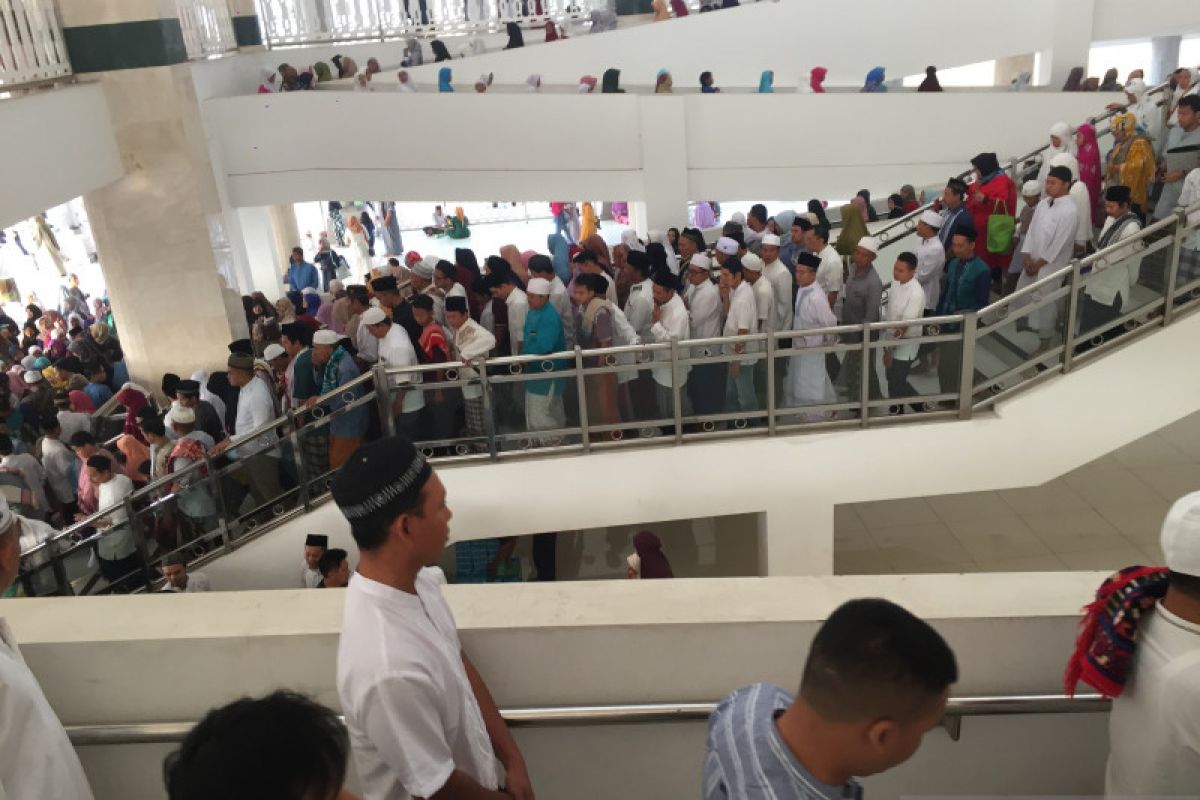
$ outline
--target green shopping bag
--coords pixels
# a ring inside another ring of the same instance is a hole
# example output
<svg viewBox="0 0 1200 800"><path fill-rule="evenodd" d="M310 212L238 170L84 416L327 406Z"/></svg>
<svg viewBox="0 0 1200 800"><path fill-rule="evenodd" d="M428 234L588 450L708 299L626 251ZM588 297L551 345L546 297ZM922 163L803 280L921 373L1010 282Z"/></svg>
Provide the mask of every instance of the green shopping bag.
<svg viewBox="0 0 1200 800"><path fill-rule="evenodd" d="M1015 234L1016 222L1015 218L1008 213L1007 205L1004 201L998 200L994 203L993 213L988 217L987 230L987 252L995 254L1008 254L1011 250ZM1003 206L1003 213L998 213L997 208Z"/></svg>

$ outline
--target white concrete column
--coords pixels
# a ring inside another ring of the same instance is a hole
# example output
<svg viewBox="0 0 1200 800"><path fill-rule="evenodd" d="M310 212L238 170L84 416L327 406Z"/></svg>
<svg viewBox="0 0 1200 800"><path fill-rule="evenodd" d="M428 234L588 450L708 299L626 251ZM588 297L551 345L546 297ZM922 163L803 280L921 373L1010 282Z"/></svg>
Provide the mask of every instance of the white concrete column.
<svg viewBox="0 0 1200 800"><path fill-rule="evenodd" d="M803 514L797 514L798 502L769 508L759 516L758 544L761 574L765 576L817 576L834 574L834 517L832 503L803 503Z"/></svg>
<svg viewBox="0 0 1200 800"><path fill-rule="evenodd" d="M1182 36L1178 35L1154 37L1151 40L1152 49L1151 62L1147 78L1147 84L1153 86L1165 81L1172 72L1180 66L1179 57Z"/></svg>
<svg viewBox="0 0 1200 800"><path fill-rule="evenodd" d="M1064 84L1072 68L1078 66L1087 67L1090 52L1095 0L1055 0L1047 5L1047 20L1040 23L1050 25L1053 32L1053 46L1048 50L1042 51L1040 64L1034 79L1035 84L1058 89ZM1040 24L1036 21L1029 20L1013 24Z"/></svg>
<svg viewBox="0 0 1200 800"><path fill-rule="evenodd" d="M639 108L641 131L643 187L641 201L631 203L632 220L637 231L642 234L653 229L665 230L671 226L682 227L688 221L687 160L687 137L684 99L680 97L656 97L640 97Z"/></svg>
<svg viewBox="0 0 1200 800"><path fill-rule="evenodd" d="M250 288L243 291L261 291L272 301L282 296L284 289L282 277L287 251L281 250L273 219L272 207L245 207L236 209L246 254ZM287 249L299 243L298 236Z"/></svg>

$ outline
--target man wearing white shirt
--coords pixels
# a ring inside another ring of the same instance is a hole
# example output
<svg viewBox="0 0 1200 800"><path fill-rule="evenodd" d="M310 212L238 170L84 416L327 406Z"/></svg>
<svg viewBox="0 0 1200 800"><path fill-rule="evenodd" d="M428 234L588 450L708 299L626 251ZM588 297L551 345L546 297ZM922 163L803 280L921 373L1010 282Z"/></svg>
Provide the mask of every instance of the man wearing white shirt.
<svg viewBox="0 0 1200 800"><path fill-rule="evenodd" d="M168 593L198 593L211 591L211 582L205 574L200 572L189 573L187 569L187 559L182 553L171 553L164 559L162 571L165 582L160 591Z"/></svg>
<svg viewBox="0 0 1200 800"><path fill-rule="evenodd" d="M793 290L794 278L793 273L780 259L780 238L773 234L767 234L762 237L761 248L763 267L761 271L764 278L770 283L776 307L773 322L775 330L791 330L793 317Z"/></svg>
<svg viewBox="0 0 1200 800"><path fill-rule="evenodd" d="M0 797L20 800L92 800L93 796L75 750L34 676L24 661L11 629L4 619L0 617L0 731L4 732L5 746L0 747ZM23 525L0 498L0 595L7 591L16 579L20 569Z"/></svg>
<svg viewBox="0 0 1200 800"><path fill-rule="evenodd" d="M496 345L495 336L479 323L469 317L467 300L463 297L447 297L447 322L453 333L454 358L468 365L486 358ZM485 435L485 411L482 398L482 387L477 383L469 383L463 387L465 432L468 437L480 439ZM461 377L470 381L478 376L474 367L468 366L462 370Z"/></svg>
<svg viewBox="0 0 1200 800"><path fill-rule="evenodd" d="M944 245L938 235L938 231L943 223L943 216L928 208L919 217L916 226L916 231L919 241L915 253L917 260L916 279L925 292L925 302L923 316L928 317L936 316L945 270L946 254ZM927 360L930 365L936 362L937 343L927 343L920 346L918 353L919 358Z"/></svg>
<svg viewBox="0 0 1200 800"><path fill-rule="evenodd" d="M76 479L73 474L75 458L71 450L61 439L61 426L56 418L51 417L43 422L43 436L41 440L42 464L45 470L47 481L54 498L63 509L64 519L71 520L75 512L76 492Z"/></svg>
<svg viewBox="0 0 1200 800"><path fill-rule="evenodd" d="M560 278L555 274L552 260L545 255L537 254L530 259L529 270L531 277L539 277L549 281L551 287L550 304L558 314L563 327L564 338L568 349L572 349L575 345L574 316L570 299L566 287Z"/></svg>
<svg viewBox="0 0 1200 800"><path fill-rule="evenodd" d="M829 244L829 229L823 226L815 226L807 232L809 250L818 257L820 263L816 276L817 284L825 294L830 308L834 308L839 295L842 292L845 280L845 271L842 258L833 245Z"/></svg>
<svg viewBox="0 0 1200 800"><path fill-rule="evenodd" d="M1054 166L1049 172L1044 185L1044 197L1036 209L1028 232L1022 244L1024 269L1017 283L1017 290L1063 270L1068 266L1072 257L1075 235L1078 225L1078 216L1075 204L1068 195L1072 178L1071 170L1061 166ZM1048 350L1057 325L1059 300L1044 305L1028 315L1030 325L1040 338L1038 353ZM1061 286L1061 280L1048 283L1032 293L1028 301L1036 303ZM1023 304L1013 302L1017 308Z"/></svg>
<svg viewBox="0 0 1200 800"><path fill-rule="evenodd" d="M492 297L504 300L508 316L507 324L512 356L520 354L524 334L525 320L529 309L528 300L525 292L516 285L516 277L511 271L501 276L495 276L494 282L489 275L489 284Z"/></svg>
<svg viewBox="0 0 1200 800"><path fill-rule="evenodd" d="M1069 153L1059 153L1050 160L1051 166L1063 166L1069 169L1074 179L1069 190L1069 195L1075 204L1077 215L1077 225L1074 241L1074 257L1084 257L1092 240L1093 230L1091 217L1092 199L1087 185L1079 178L1080 174L1078 160Z"/></svg>
<svg viewBox="0 0 1200 800"><path fill-rule="evenodd" d="M229 383L239 389L236 419L232 438L216 447L217 453L233 444L237 457L241 463L256 505L262 506L274 501L282 494L279 478L279 451L277 445L277 435L274 429L269 429L251 438L247 436L278 417L271 389L264 379L256 373L253 357L242 352L229 355L227 363Z"/></svg>
<svg viewBox="0 0 1200 800"><path fill-rule="evenodd" d="M533 800L534 794L525 762L484 681L462 647L450 607L440 592L444 577L435 566L448 542L450 513L443 483L410 441L396 437L361 446L334 477L330 490L360 549L360 560L345 592L342 630L337 653L337 689L365 799L396 800L408 797L489 800Z"/></svg>
<svg viewBox="0 0 1200 800"><path fill-rule="evenodd" d="M710 260L705 254L698 253L690 259L687 271L688 286L683 297L689 313L690 339L711 339L721 336L721 299L719 291L710 278ZM693 365L688 384L688 392L695 413L700 415L721 414L725 391L725 369L722 363L706 363ZM714 354L715 348L710 345L692 347L692 357L706 357ZM727 240L736 248L736 244L731 240Z"/></svg>
<svg viewBox="0 0 1200 800"><path fill-rule="evenodd" d="M355 285L347 288L348 308L351 315L344 330L346 334L354 343L358 359L364 362L372 364L378 360L378 340L370 334L362 324L362 315L368 311L371 307L369 294L366 287Z"/></svg>
<svg viewBox="0 0 1200 800"><path fill-rule="evenodd" d="M41 463L30 453L14 453L14 444L7 434L0 433L0 471L18 475L24 482L32 497L33 508L42 515L49 514L49 504L44 489L46 474Z"/></svg>
<svg viewBox="0 0 1200 800"><path fill-rule="evenodd" d="M792 348L803 351L790 357L784 395L784 406L790 408L836 403L836 396L826 366L824 355L804 353L803 349L819 347L830 343L825 335L801 335L793 339ZM797 332L837 326L837 320L828 304L825 294L816 282L821 259L812 253L798 253L795 271L798 290L795 305L794 328ZM820 421L828 419L831 412L800 411L800 416L807 421Z"/></svg>
<svg viewBox="0 0 1200 800"><path fill-rule="evenodd" d="M1102 336L1107 332L1107 325L1120 316L1123 308L1127 309L1131 291L1140 271L1141 259L1135 255L1146 246L1140 240L1094 262L1091 273L1085 278L1083 304L1078 333L1089 337ZM1139 218L1131 210L1131 191L1129 187L1117 184L1108 187L1105 193L1106 218L1098 242L1098 249L1102 250L1138 234L1142 228Z"/></svg>
<svg viewBox="0 0 1200 800"><path fill-rule="evenodd" d="M690 326L688 312L678 292L677 277L659 272L652 277L652 289L654 305L648 342L668 343L673 339L683 341L690 338ZM657 362L667 362L666 366L652 367L651 374L655 383L658 413L661 418L670 418L674 416L673 377L669 352L658 352L653 359ZM679 381L681 388L686 384L689 367L683 364L679 369Z"/></svg>
<svg viewBox="0 0 1200 800"><path fill-rule="evenodd" d="M381 309L373 308L363 313L362 324L378 341L379 364L389 368L416 367L419 363L411 340L404 328L390 321ZM391 375L392 399L391 409L396 421L396 430L414 439L422 434L422 419L425 406L423 393L417 388L403 388L422 383L421 375L418 371Z"/></svg>
<svg viewBox="0 0 1200 800"><path fill-rule="evenodd" d="M722 336L733 337L758 333L757 308L753 290L743 277L743 267L739 258L727 258L721 268L720 291L725 319ZM728 363L728 378L726 392L726 410L732 412L748 412L757 410L758 404L754 384L754 360L735 360ZM754 343L740 342L725 346L725 354L738 355L758 350Z"/></svg>
<svg viewBox="0 0 1200 800"><path fill-rule="evenodd" d="M648 339L652 322L652 314L654 305L652 283L650 279L651 263L646 253L632 250L628 254L625 269L625 278L629 283L629 293L623 311L627 319L642 340Z"/></svg>
<svg viewBox="0 0 1200 800"><path fill-rule="evenodd" d="M889 290L884 317L886 322L900 322L919 321L923 318L927 296L915 274L918 267L918 256L909 252L903 252L898 257L893 270L893 281ZM915 396L916 392L908 381L908 376L919 349L918 343L907 343L903 340L920 337L923 325L917 324L889 329L884 335L883 339L899 341L898 345L885 347L883 358L888 386L888 398L895 400ZM905 406L899 403L893 407L898 408L897 413L903 413Z"/></svg>
<svg viewBox="0 0 1200 800"><path fill-rule="evenodd" d="M114 461L98 454L87 459L85 468L90 481L97 489L99 511L112 510L109 514L92 524L101 531L95 545L101 574L110 585L114 592L127 592L144 583L144 576L141 572L141 562L129 523L128 512L124 504L126 499L134 490L132 482L126 475L113 471Z"/></svg>

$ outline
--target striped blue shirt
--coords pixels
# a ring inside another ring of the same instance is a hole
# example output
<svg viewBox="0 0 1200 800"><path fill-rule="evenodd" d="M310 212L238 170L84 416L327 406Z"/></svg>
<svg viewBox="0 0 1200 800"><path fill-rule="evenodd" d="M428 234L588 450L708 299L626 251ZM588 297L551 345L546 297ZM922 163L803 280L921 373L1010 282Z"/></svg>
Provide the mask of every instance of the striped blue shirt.
<svg viewBox="0 0 1200 800"><path fill-rule="evenodd" d="M792 704L793 697L777 685L759 683L738 690L721 703L710 718L703 781L703 800L862 800L861 786L853 780L842 786L824 784L813 777L797 759L781 736L775 724L775 718Z"/></svg>

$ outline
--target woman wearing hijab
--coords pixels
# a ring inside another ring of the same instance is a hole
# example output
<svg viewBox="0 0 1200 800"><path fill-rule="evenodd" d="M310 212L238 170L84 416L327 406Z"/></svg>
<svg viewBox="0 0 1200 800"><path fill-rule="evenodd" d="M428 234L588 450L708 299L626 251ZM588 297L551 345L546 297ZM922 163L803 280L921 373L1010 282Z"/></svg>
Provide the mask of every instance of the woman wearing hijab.
<svg viewBox="0 0 1200 800"><path fill-rule="evenodd" d="M653 22L669 20L671 17L665 0L652 0L651 6L654 13Z"/></svg>
<svg viewBox="0 0 1200 800"><path fill-rule="evenodd" d="M621 232L621 243L627 247L631 251L646 252L646 248L639 239L635 230L628 229Z"/></svg>
<svg viewBox="0 0 1200 800"><path fill-rule="evenodd" d="M1012 83L1011 90L1015 92L1022 92L1027 90L1031 82L1032 77L1030 72L1026 71L1022 71L1013 79Z"/></svg>
<svg viewBox="0 0 1200 800"><path fill-rule="evenodd" d="M537 93L540 91L541 81L541 75L535 73L528 76L525 82L527 93Z"/></svg>
<svg viewBox="0 0 1200 800"><path fill-rule="evenodd" d="M506 27L508 35L508 41L503 49L507 50L524 47L523 34L518 23L514 22L507 22Z"/></svg>
<svg viewBox="0 0 1200 800"><path fill-rule="evenodd" d="M1148 208L1148 190L1156 169L1156 163L1152 145L1147 137L1137 131L1137 120L1133 114L1127 112L1111 118L1110 129L1116 143L1108 155L1105 173L1108 186L1119 184L1127 186L1131 191L1132 210L1143 218Z"/></svg>
<svg viewBox="0 0 1200 800"><path fill-rule="evenodd" d="M935 66L928 66L925 71L927 76L918 87L917 92L942 92L943 89L937 76L937 70Z"/></svg>
<svg viewBox="0 0 1200 800"><path fill-rule="evenodd" d="M699 201L694 205L693 222L694 226L702 230L712 228L717 225L717 218L712 205L711 201Z"/></svg>
<svg viewBox="0 0 1200 800"><path fill-rule="evenodd" d="M827 69L820 66L812 68L807 85L801 83L801 91L805 93L825 93L825 89L823 83L827 75Z"/></svg>
<svg viewBox="0 0 1200 800"><path fill-rule="evenodd" d="M868 234L862 207L852 203L841 206L840 211L842 223L841 231L835 243L835 248L840 255L849 256L853 254L860 240ZM861 203L861 198L857 198Z"/></svg>
<svg viewBox="0 0 1200 800"><path fill-rule="evenodd" d="M1062 89L1063 92L1078 92L1083 90L1082 84L1084 79L1085 71L1084 67L1079 66L1072 68L1066 81Z"/></svg>
<svg viewBox="0 0 1200 800"><path fill-rule="evenodd" d="M435 63L450 60L452 57L445 44L438 39L434 39L431 43L431 49L435 57Z"/></svg>
<svg viewBox="0 0 1200 800"><path fill-rule="evenodd" d="M556 41L560 38L556 23L551 20L547 20L545 24L545 42L551 42Z"/></svg>
<svg viewBox="0 0 1200 800"><path fill-rule="evenodd" d="M625 201L615 201L611 204L610 213L614 221L618 223L624 225L629 223L629 214L628 203Z"/></svg>
<svg viewBox="0 0 1200 800"><path fill-rule="evenodd" d="M126 411L123 432L135 438L145 446L146 442L138 424L137 413L149 403L145 391L134 384L126 383L116 395L117 403L124 407Z"/></svg>
<svg viewBox="0 0 1200 800"><path fill-rule="evenodd" d="M760 75L760 79L758 87L758 93L774 93L773 84L774 75L772 70L763 70Z"/></svg>
<svg viewBox="0 0 1200 800"><path fill-rule="evenodd" d="M919 208L920 204L913 186L905 183L900 189L899 193L902 199L902 209L905 214L911 213Z"/></svg>
<svg viewBox="0 0 1200 800"><path fill-rule="evenodd" d="M647 529L636 534L633 540L635 553L630 555L627 559L628 568L627 577L631 579L665 579L674 577L673 571L668 560L662 550L662 544L658 537Z"/></svg>
<svg viewBox="0 0 1200 800"><path fill-rule="evenodd" d="M592 93L596 87L597 81L594 76L585 75L580 78L578 93Z"/></svg>
<svg viewBox="0 0 1200 800"><path fill-rule="evenodd" d="M262 68L260 71L260 81L256 92L262 94L271 93L275 93L279 91L279 82L278 75L275 69L267 68Z"/></svg>
<svg viewBox="0 0 1200 800"><path fill-rule="evenodd" d="M670 5L675 17L683 17L689 15L689 10L684 0L670 0Z"/></svg>
<svg viewBox="0 0 1200 800"><path fill-rule="evenodd" d="M451 85L452 71L450 67L443 67L439 69L438 78L438 91L442 93L449 92L454 92L453 86Z"/></svg>
<svg viewBox="0 0 1200 800"><path fill-rule="evenodd" d="M589 201L582 204L582 218L580 236L580 240L585 240L597 234L600 227L593 206Z"/></svg>
<svg viewBox="0 0 1200 800"><path fill-rule="evenodd" d="M590 32L594 34L615 30L618 23L617 15L614 11L607 9L595 9L590 12L589 16L591 23Z"/></svg>
<svg viewBox="0 0 1200 800"><path fill-rule="evenodd" d="M1102 225L1106 214L1104 208L1102 192L1102 183L1103 173L1098 142L1094 126L1088 122L1079 126L1075 135L1079 173L1077 178L1085 184L1092 200L1091 215L1092 223L1096 228Z"/></svg>
<svg viewBox="0 0 1200 800"><path fill-rule="evenodd" d="M878 221L878 215L871 201L871 196L869 190L863 189L858 192L856 196L862 199L865 210L867 222L874 222Z"/></svg>
<svg viewBox="0 0 1200 800"><path fill-rule="evenodd" d="M995 153L984 152L971 159L975 179L968 186L965 202L967 212L971 215L977 235L975 246L976 256L985 262L991 269L996 292L1001 291L1004 272L1011 262L1011 253L993 253L988 250L987 234L989 218L994 214L1013 217L1018 213L1016 185L1001 168Z"/></svg>
<svg viewBox="0 0 1200 800"><path fill-rule="evenodd" d="M887 92L887 88L884 84L886 79L884 67L875 67L868 73L861 92L866 93L874 93Z"/></svg>
<svg viewBox="0 0 1200 800"><path fill-rule="evenodd" d="M659 70L656 76L655 94L669 94L673 93L673 81L669 71L664 68Z"/></svg>
<svg viewBox="0 0 1200 800"><path fill-rule="evenodd" d="M904 201L899 192L888 196L888 210L887 219L895 219L905 216L905 212L903 209Z"/></svg>
<svg viewBox="0 0 1200 800"><path fill-rule="evenodd" d="M333 77L331 69L328 63L322 61L318 61L313 66L313 73L317 83L332 81Z"/></svg>
<svg viewBox="0 0 1200 800"><path fill-rule="evenodd" d="M407 38L406 45L404 53L403 66L410 67L419 66L423 64L423 55L419 41L415 38Z"/></svg>
<svg viewBox="0 0 1200 800"><path fill-rule="evenodd" d="M1102 82L1099 87L1099 91L1122 91L1122 87L1119 81L1119 74L1117 68L1111 68L1106 71Z"/></svg>
<svg viewBox="0 0 1200 800"><path fill-rule="evenodd" d="M824 203L818 199L813 198L809 201L807 205L808 212L816 216L819 224L827 229L831 227L830 223L826 215Z"/></svg>
<svg viewBox="0 0 1200 800"><path fill-rule="evenodd" d="M446 233L447 237L453 239L464 239L470 237L469 220L464 213L462 207L456 207L455 215L448 219L448 227Z"/></svg>
<svg viewBox="0 0 1200 800"><path fill-rule="evenodd" d="M1058 154L1065 152L1077 157L1077 148L1072 126L1065 122L1058 122L1051 127L1049 133L1049 146L1042 154L1042 163L1037 178L1040 185L1044 185L1044 181L1051 167L1051 159Z"/></svg>
<svg viewBox="0 0 1200 800"><path fill-rule="evenodd" d="M71 390L68 395L70 406L70 411L78 413L94 414L97 410L95 405L85 392L81 390Z"/></svg>
<svg viewBox="0 0 1200 800"><path fill-rule="evenodd" d="M555 274L565 285L570 282L571 276L570 258L569 254L570 246L560 234L550 234L547 240L547 248L550 253Z"/></svg>
<svg viewBox="0 0 1200 800"><path fill-rule="evenodd" d="M716 93L720 91L714 84L714 79L711 71L706 71L701 73L699 80L701 93Z"/></svg>
<svg viewBox="0 0 1200 800"><path fill-rule="evenodd" d="M624 93L625 90L619 88L619 82L620 70L615 68L609 68L603 73L601 93Z"/></svg>
<svg viewBox="0 0 1200 800"><path fill-rule="evenodd" d="M363 226L358 215L350 214L347 218L347 231L350 241L350 259L354 275L364 275L370 273L373 265L370 253L370 249L366 230Z"/></svg>

